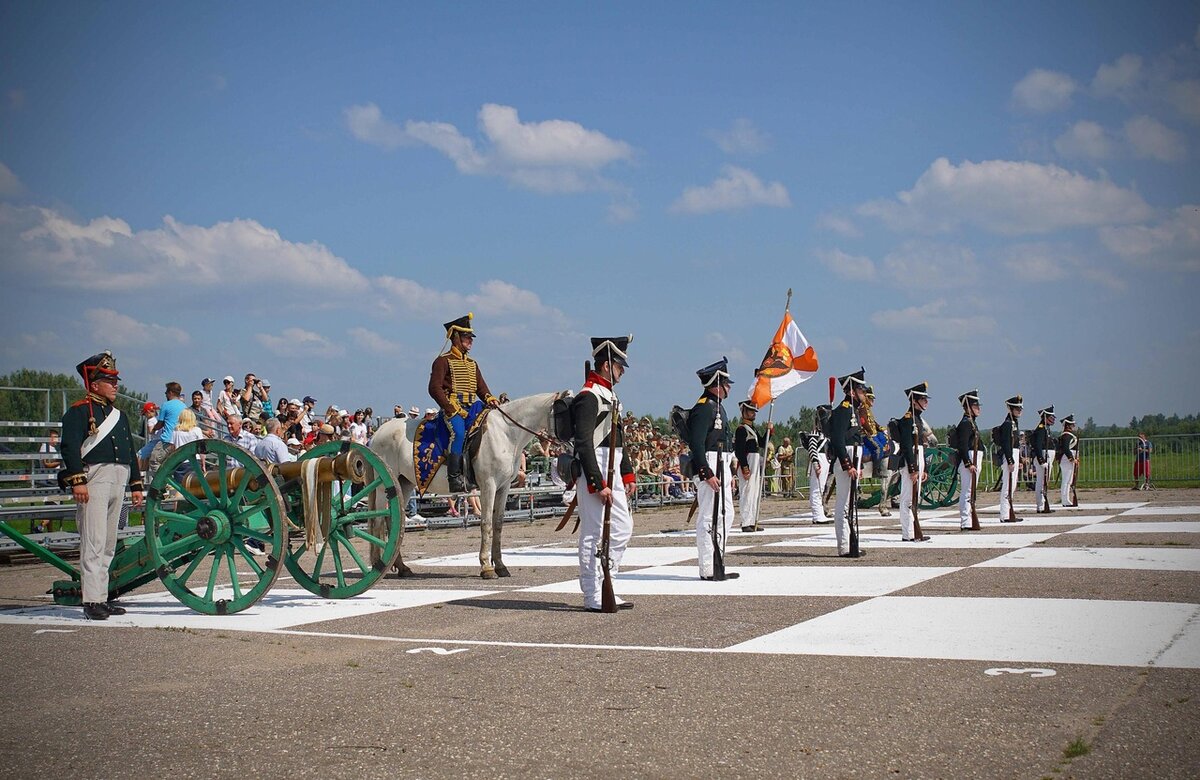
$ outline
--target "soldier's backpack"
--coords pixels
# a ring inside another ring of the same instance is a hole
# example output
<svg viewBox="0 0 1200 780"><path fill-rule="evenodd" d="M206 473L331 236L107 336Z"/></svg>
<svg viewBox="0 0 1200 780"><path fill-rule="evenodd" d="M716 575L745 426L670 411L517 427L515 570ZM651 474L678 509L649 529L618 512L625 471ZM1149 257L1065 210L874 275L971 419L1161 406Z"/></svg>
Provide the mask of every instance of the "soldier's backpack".
<svg viewBox="0 0 1200 780"><path fill-rule="evenodd" d="M994 466L1000 466L1005 460L1004 454L999 445L1000 432L1004 423L991 428L992 450L991 460Z"/></svg>
<svg viewBox="0 0 1200 780"><path fill-rule="evenodd" d="M572 414L572 405L575 399L572 395L567 394L554 400L552 407L553 434L558 440L569 442L574 439L574 426Z"/></svg>
<svg viewBox="0 0 1200 780"><path fill-rule="evenodd" d="M898 469L900 465L899 446L899 434L901 421L897 418L890 418L887 423L887 431L889 439L892 444L888 460L888 468L892 470Z"/></svg>
<svg viewBox="0 0 1200 780"><path fill-rule="evenodd" d="M958 427L955 425L949 428L947 438L947 444L951 449L949 459L952 467L956 468L959 464L960 459L958 451Z"/></svg>
<svg viewBox="0 0 1200 780"><path fill-rule="evenodd" d="M689 432L688 427L691 409L685 409L678 405L673 405L669 415L669 422L675 434L686 444L688 440ZM682 476L686 479L692 478L696 474L689 457L686 461L681 456L680 461L680 468Z"/></svg>

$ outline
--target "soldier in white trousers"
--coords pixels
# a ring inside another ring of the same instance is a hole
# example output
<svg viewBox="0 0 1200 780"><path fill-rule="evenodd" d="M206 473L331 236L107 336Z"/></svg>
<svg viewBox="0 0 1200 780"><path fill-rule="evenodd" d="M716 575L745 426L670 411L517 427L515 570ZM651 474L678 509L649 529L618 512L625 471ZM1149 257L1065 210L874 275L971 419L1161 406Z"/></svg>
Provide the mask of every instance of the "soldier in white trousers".
<svg viewBox="0 0 1200 780"><path fill-rule="evenodd" d="M109 616L124 614L126 610L109 598L110 567L114 554L126 486L132 491L132 503L136 507L142 506L142 479L127 419L114 405L119 379L115 360L108 351L89 357L76 367L88 392L84 398L71 406L63 416L61 451L64 463L63 482L70 487L76 504L76 519L79 527L83 614L89 620L106 620Z"/></svg>
<svg viewBox="0 0 1200 780"><path fill-rule="evenodd" d="M721 401L727 397L732 383L728 371L726 357L696 372L705 390L688 414L687 442L696 473L694 477L697 497L696 537L699 574L702 580L717 580L714 562L714 541L713 536L714 514L717 531L716 543L723 557L725 544L733 520L732 478L733 455L728 423ZM726 571L723 579L736 579L739 573Z"/></svg>
<svg viewBox="0 0 1200 780"><path fill-rule="evenodd" d="M981 411L981 406L978 389L974 389L957 397L963 409L963 417L955 428L953 445L956 451L958 463L957 467L960 487L959 510L960 530L967 531L980 530L977 513L972 511L972 499L982 464L982 453L980 449L980 439L976 421Z"/></svg>
<svg viewBox="0 0 1200 780"><path fill-rule="evenodd" d="M899 503L902 541L928 541L932 538L919 533L914 518L913 505L920 497L921 484L925 478L923 437L924 433L921 416L929 401L928 384L924 382L905 390L910 407L899 421L898 430L898 470L901 474L900 481L901 488Z"/></svg>
<svg viewBox="0 0 1200 780"><path fill-rule="evenodd" d="M605 508L610 506L608 559L610 563L610 574L615 580L625 551L632 536L633 522L627 499L626 485L635 483L635 475L623 448L623 433L620 423L620 404L613 389L628 366L626 352L632 336L592 339L594 370L589 372L581 391L572 402L571 413L574 438L575 466L580 527L578 547L580 584L586 611L601 612L602 602L603 561L601 557ZM617 609L631 609L633 604L616 597ZM610 455L613 459L614 478L610 483L607 479ZM616 447L609 449L615 421Z"/></svg>
<svg viewBox="0 0 1200 780"><path fill-rule="evenodd" d="M813 431L808 434L802 434L802 441L807 451L809 495L810 510L813 524L827 524L832 522L825 514L823 503L823 495L830 471L828 453L828 439L824 432L825 427L828 423L832 409L831 405L823 404L816 407Z"/></svg>
<svg viewBox="0 0 1200 780"><path fill-rule="evenodd" d="M766 434L759 434L754 426L758 409L751 400L744 400L738 404L742 421L735 432L734 447L738 486L738 509L741 516L741 531L746 532L758 531L758 514L760 497L762 492L762 450L765 446Z"/></svg>
<svg viewBox="0 0 1200 780"><path fill-rule="evenodd" d="M1060 503L1065 508L1078 506L1077 498L1073 493L1075 473L1079 463L1078 439L1074 417L1072 413L1063 418L1063 432L1060 437L1057 450L1060 464L1061 480Z"/></svg>
<svg viewBox="0 0 1200 780"><path fill-rule="evenodd" d="M865 370L861 368L857 372L841 377L837 380L845 395L843 399L833 410L830 417L828 453L836 481L836 489L834 523L839 557L853 557L850 541L850 502L858 499L851 493L851 482L858 479L861 466L862 450L859 440L858 407L865 400ZM860 548L858 557L862 556L864 551Z"/></svg>
<svg viewBox="0 0 1200 780"><path fill-rule="evenodd" d="M1004 421L993 430L993 443L1002 471L1002 477L1000 491L1000 523L1022 522L1022 518L1016 517L1013 499L1019 477L1020 461L1018 420L1023 410L1023 399L1020 394L1005 400L1008 413Z"/></svg>
<svg viewBox="0 0 1200 780"><path fill-rule="evenodd" d="M1040 421L1033 432L1030 448L1035 470L1035 509L1037 513L1052 513L1049 504L1048 492L1050 479L1050 470L1054 459L1053 444L1055 438L1051 436L1050 428L1056 420L1053 404L1038 411Z"/></svg>

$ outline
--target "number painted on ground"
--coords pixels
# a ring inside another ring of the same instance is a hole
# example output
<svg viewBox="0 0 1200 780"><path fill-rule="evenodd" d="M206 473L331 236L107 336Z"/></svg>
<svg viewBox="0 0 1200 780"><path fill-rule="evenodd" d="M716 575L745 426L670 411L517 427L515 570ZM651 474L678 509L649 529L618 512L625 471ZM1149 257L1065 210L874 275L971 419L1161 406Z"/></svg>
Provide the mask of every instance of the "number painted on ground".
<svg viewBox="0 0 1200 780"><path fill-rule="evenodd" d="M407 654L418 654L424 652L430 652L436 655L445 656L468 651L469 648L462 648L450 649L439 647L420 647L407 650Z"/></svg>
<svg viewBox="0 0 1200 780"><path fill-rule="evenodd" d="M992 676L998 676L1003 674L1026 675L1032 678L1036 678L1051 677L1056 675L1055 669L1037 668L990 668L985 670L985 674Z"/></svg>

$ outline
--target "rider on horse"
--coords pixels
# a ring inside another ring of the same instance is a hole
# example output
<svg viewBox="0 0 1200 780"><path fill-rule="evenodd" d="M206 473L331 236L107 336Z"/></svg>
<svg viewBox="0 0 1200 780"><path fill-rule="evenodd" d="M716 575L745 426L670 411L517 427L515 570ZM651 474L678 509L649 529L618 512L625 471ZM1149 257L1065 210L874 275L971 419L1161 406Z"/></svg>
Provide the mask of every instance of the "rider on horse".
<svg viewBox="0 0 1200 780"><path fill-rule="evenodd" d="M463 474L463 448L465 440L485 402L490 407L498 406L498 400L490 392L475 361L468 356L474 340L475 334L471 327L472 312L443 325L452 347L433 361L428 393L443 411L443 418L450 432L450 450L446 457L448 479L451 491L462 492L466 490Z"/></svg>

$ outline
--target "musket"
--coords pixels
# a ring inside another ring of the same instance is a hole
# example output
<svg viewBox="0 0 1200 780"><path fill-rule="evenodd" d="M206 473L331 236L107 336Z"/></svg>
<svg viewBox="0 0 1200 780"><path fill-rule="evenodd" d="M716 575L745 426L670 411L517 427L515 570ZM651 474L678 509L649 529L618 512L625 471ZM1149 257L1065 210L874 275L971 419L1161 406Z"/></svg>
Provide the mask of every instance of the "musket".
<svg viewBox="0 0 1200 780"><path fill-rule="evenodd" d="M979 443L979 438L978 429L973 418L972 421L973 438L971 452L972 461L971 480L971 496L970 500L971 518L971 530L981 530L976 505L978 481L978 475L981 465L978 461Z"/></svg>
<svg viewBox="0 0 1200 780"><path fill-rule="evenodd" d="M724 533L718 534L718 523L720 519L720 511L724 495L723 488L723 450L724 444L722 431L722 440L718 441L717 448L717 458L715 474L718 481L718 486L713 502L713 514L710 532L712 537L713 553L713 581L726 581L725 567L723 558L724 554L722 544ZM717 416L719 421L720 409L720 403L718 398Z"/></svg>
<svg viewBox="0 0 1200 780"><path fill-rule="evenodd" d="M769 409L766 431L766 437L762 450L759 454L759 460L756 469L758 475L757 488L759 495L755 507L754 531L759 531L759 520L761 512L761 504L765 490L765 482L766 450L770 443L771 423L773 414L774 400L772 399ZM789 301L791 292L789 287Z"/></svg>
<svg viewBox="0 0 1200 780"><path fill-rule="evenodd" d="M571 518L578 504L577 491L576 497L572 498L562 518L554 530L555 532L560 531L564 528ZM585 360L584 365L584 383L586 384L591 372L591 365L590 360ZM581 520L577 518L572 530L572 535L577 531ZM568 487L575 485L576 480L574 478Z"/></svg>
<svg viewBox="0 0 1200 780"><path fill-rule="evenodd" d="M910 407L913 417L914 457L921 460L917 465L917 479L911 489L911 509L913 517L913 541L921 541L925 538L921 531L919 520L919 504L922 485L921 479L924 471L924 464L922 443L923 439L923 426L919 425L917 411L914 403L910 398Z"/></svg>
<svg viewBox="0 0 1200 780"><path fill-rule="evenodd" d="M1079 452L1078 437L1076 437L1075 466L1073 471L1070 489L1070 493L1072 506L1078 506L1078 501L1076 491L1076 485L1081 463L1079 456Z"/></svg>
<svg viewBox="0 0 1200 780"><path fill-rule="evenodd" d="M1009 467L1008 494L1010 506L1009 521L1016 521L1014 497L1014 484L1019 475L1020 467L1019 455ZM1005 456L1005 460L1013 455L1011 446ZM1010 425L1010 430L1013 428L1012 423L1005 423Z"/></svg>
<svg viewBox="0 0 1200 780"><path fill-rule="evenodd" d="M859 541L858 516L858 476L852 476L850 481L848 506L847 507L849 534L849 557L854 558L861 557ZM852 465L856 475L861 465L861 458L862 448L861 441L855 446L855 461ZM851 395L853 420L858 424L858 406L852 389Z"/></svg>
<svg viewBox="0 0 1200 780"><path fill-rule="evenodd" d="M616 599L612 581L610 545L611 539L611 514L615 495L610 495L610 499L605 505L603 516L602 535L600 549L602 576L601 613L615 613L617 609ZM620 405L614 391L612 405L610 411L610 424L606 486L611 490L615 471L618 416Z"/></svg>

